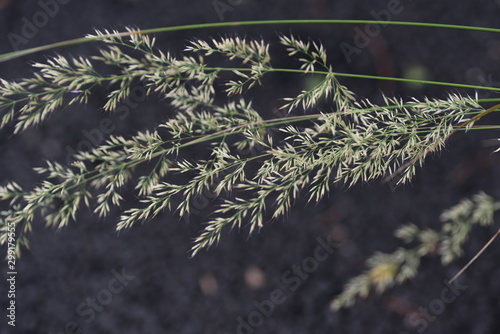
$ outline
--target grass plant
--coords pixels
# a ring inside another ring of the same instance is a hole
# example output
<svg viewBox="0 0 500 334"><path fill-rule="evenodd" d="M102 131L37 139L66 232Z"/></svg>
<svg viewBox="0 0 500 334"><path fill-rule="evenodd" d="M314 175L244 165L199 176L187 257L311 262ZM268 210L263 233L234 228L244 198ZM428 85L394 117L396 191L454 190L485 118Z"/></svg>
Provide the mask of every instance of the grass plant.
<svg viewBox="0 0 500 334"><path fill-rule="evenodd" d="M112 207L119 208L124 200L123 191L132 189L139 200L135 207L123 210L116 226L118 232L153 218L165 210L176 212L180 218L191 213L193 199L207 191L216 194L212 214L192 246L192 256L218 242L224 229L240 229L247 225L250 233L272 220L282 218L300 197L314 203L327 196L334 185L350 186L375 180L390 181L395 185L409 182L428 155L443 148L447 139L456 132L477 129L498 129L498 125L478 126L477 121L500 107L498 99L479 99L475 96L453 93L444 98L406 99L382 96L384 103L379 105L361 97L340 82L343 76L366 80L379 79L439 85L449 88L500 91L500 88L453 83L393 78L335 72L320 41L304 41L292 35L279 35L279 43L286 53L297 60L298 68L283 68L273 62L271 42L239 37L224 37L193 40L187 44L181 55L158 49L151 34L184 30L259 25L379 23L374 21L329 20L289 20L283 21L235 22L160 28L147 30L97 31L88 37L15 52L0 56L0 62L53 48L91 42L100 44L94 56L70 58L58 55L48 58L46 62L33 64L33 76L15 81L0 80L0 129L19 133L40 124L56 111L72 105L85 105L97 86L110 89L102 109L111 113L129 97L134 85L142 85L150 98L166 99L175 111L174 115L152 129L141 131L130 137L111 135L101 146L74 154L72 163L67 165L52 161L34 169L44 180L30 190L13 181L0 187L0 199L8 203L8 208L1 212L0 244L15 244L15 255L19 256L23 245L28 246L28 233L37 219L43 219L48 226L61 228L77 218L78 210L87 207L100 217L107 217ZM462 246L474 224L489 225L500 205L486 194L481 193L444 213L442 230L422 230L413 225L405 225L396 231L397 237L415 247L401 248L391 254L377 253L367 261L369 270L351 281L333 303L335 308L352 305L356 297L365 296L372 290L380 291L416 276L421 257L437 252L445 265L462 255ZM281 105L281 116L271 118L253 107L251 94L256 87L265 84L264 78L271 73L320 76L321 80L312 87L277 99ZM423 29L454 29L499 33L499 29L450 25L392 21L385 24ZM203 157L194 159L182 154L189 147L197 147Z"/></svg>

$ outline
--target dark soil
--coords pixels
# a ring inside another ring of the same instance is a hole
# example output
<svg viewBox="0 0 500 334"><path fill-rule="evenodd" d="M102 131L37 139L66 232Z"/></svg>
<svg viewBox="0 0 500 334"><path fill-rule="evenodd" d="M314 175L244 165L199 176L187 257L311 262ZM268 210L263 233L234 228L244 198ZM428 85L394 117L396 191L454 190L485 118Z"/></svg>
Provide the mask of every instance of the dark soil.
<svg viewBox="0 0 500 334"><path fill-rule="evenodd" d="M373 296L358 302L353 308L334 313L329 308L330 302L348 280L364 270L364 260L376 250L391 252L400 245L393 236L395 227L410 221L422 226L439 227L439 213L480 189L500 200L499 159L484 142L499 137L495 130L457 134L449 141L446 150L428 159L411 184L394 189L380 182L356 186L350 189L336 188L328 198L312 206L299 201L287 219L269 224L249 238L245 230L227 232L217 246L190 259L189 250L210 210L206 208L186 222L166 212L158 218L118 235L114 232L115 214L103 220L82 211L76 222L59 231L44 228L41 221L30 236L31 246L17 263L16 300L16 327L7 326L6 267L2 265L0 333L377 333L500 333L500 270L497 265L500 249L495 242L459 280L466 287L452 303L440 304L445 279L450 278L491 236L498 227L474 229L466 248L466 256L460 261L443 269L436 257L424 261L416 279L379 297ZM402 77L417 65L425 68L429 80L500 86L500 38L494 34L447 30L382 26L378 35L348 62L338 46L343 42L353 45L357 30L366 26L317 24L305 26L279 26L200 30L158 35L158 47L178 53L187 39L233 33L276 41L276 32L292 32L325 43L336 71ZM499 1L328 1L324 0L284 1L220 0L233 9L223 13L223 21L278 19L377 19L371 12L379 13L398 3L398 12L390 20L430 22L498 27ZM95 28L154 27L221 21L213 2L113 0L59 1L64 3L32 37L17 42L20 49L83 36ZM61 111L37 128L13 137L8 130L0 134L0 183L14 180L29 188L38 181L31 169L49 159L64 162L68 154L84 137L83 131L94 129L106 115L100 111L105 91L97 93L87 107ZM0 53L13 52L12 33L22 36L23 26L38 16L45 2L0 0ZM449 90L442 86L412 87L392 83L343 79L357 94L379 101L381 92L395 96L444 97ZM117 132L127 134L152 127L165 116L165 101L148 99L124 121L116 121ZM264 114L272 110L271 97L289 95L300 88L300 79L274 77L272 84L277 91L262 90L254 98ZM30 74L29 62L44 60L47 54L41 53L0 64L0 77L17 80ZM308 273L293 272L293 268L305 266L320 241L328 236L341 242L340 247ZM96 45L87 44L56 50L63 55L89 54L96 51ZM500 117L491 114L484 123L497 124ZM121 285L113 278L123 273ZM416 310L420 318L411 315Z"/></svg>

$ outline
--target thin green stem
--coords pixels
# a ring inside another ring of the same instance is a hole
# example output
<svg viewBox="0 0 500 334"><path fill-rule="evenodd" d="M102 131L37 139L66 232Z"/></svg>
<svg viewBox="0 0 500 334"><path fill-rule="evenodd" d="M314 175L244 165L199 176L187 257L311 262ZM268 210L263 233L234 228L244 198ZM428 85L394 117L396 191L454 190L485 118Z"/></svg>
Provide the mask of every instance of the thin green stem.
<svg viewBox="0 0 500 334"><path fill-rule="evenodd" d="M448 284L452 284L466 269L468 269L477 258L484 253L484 252L491 244L500 234L500 228L493 236L471 260L455 275L448 281Z"/></svg>
<svg viewBox="0 0 500 334"><path fill-rule="evenodd" d="M129 31L97 37L72 39L64 41L12 52L0 55L0 62L2 62L38 52L63 47L93 42L103 40L104 38L129 36L135 34L149 34L202 29L231 27L246 26L275 25L289 25L312 24L381 24L381 21L371 20L264 20L260 21L248 21L222 22L198 24L185 25L147 29L129 32ZM446 24L415 22L389 21L384 21L383 25L404 26L438 29L452 29L468 31L473 31L493 33L500 33L500 29L474 26Z"/></svg>
<svg viewBox="0 0 500 334"><path fill-rule="evenodd" d="M421 80L415 79L392 77L380 76L361 74L356 74L337 72L333 72L334 76L339 77L348 77L360 79L382 80L424 84L433 85L439 85L459 88L483 90L500 91L500 87L494 87L474 85L437 81ZM326 71L310 71L306 73L302 70L298 69L280 68L269 68L264 71L269 72L293 73L298 74L315 74L326 75L330 73ZM235 68L213 67L206 67L206 70L231 71L252 72L252 68Z"/></svg>

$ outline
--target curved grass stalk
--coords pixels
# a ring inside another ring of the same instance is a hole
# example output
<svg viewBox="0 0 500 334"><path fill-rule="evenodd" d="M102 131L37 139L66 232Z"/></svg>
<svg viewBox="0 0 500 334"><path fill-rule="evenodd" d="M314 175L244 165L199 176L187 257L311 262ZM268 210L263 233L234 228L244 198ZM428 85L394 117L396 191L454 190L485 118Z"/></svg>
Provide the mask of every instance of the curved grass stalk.
<svg viewBox="0 0 500 334"><path fill-rule="evenodd" d="M12 52L0 55L0 62L2 62L39 52L69 46L99 41L112 37L124 37L139 34L145 35L150 34L180 31L243 26L278 25L323 24L380 24L380 21L372 20L264 20L260 21L246 21L224 22L186 25L167 27L163 27L124 32L97 37L87 38L78 38L17 51ZM494 28L461 25L415 22L393 21L384 21L384 25L405 26L438 29L449 29L495 33L500 33L500 29Z"/></svg>
<svg viewBox="0 0 500 334"><path fill-rule="evenodd" d="M467 264L448 281L449 284L453 283L456 279L462 275L484 252L493 242L499 235L500 237L500 228L486 243Z"/></svg>
<svg viewBox="0 0 500 334"><path fill-rule="evenodd" d="M439 81L424 80L405 78L370 75L362 74L355 74L339 72L331 72L337 77L343 77L359 79L378 80L382 80L409 83L416 83L428 85L433 85L467 89L481 90L496 91L500 92L500 87L485 86ZM305 74L303 70L283 68L270 68L265 71L270 72L291 73L300 74ZM252 69L244 68L233 68L211 67L207 67L207 69L225 71L233 71L248 72ZM308 71L307 74L313 74L326 75L330 72L325 71Z"/></svg>

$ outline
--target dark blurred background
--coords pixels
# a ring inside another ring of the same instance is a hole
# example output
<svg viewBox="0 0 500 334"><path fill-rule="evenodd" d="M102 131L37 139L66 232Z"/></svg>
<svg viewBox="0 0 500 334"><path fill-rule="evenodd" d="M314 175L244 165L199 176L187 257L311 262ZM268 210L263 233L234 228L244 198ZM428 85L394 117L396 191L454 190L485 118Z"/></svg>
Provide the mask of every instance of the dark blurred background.
<svg viewBox="0 0 500 334"><path fill-rule="evenodd" d="M6 266L2 265L0 333L380 333L500 333L500 270L497 264L500 248L494 243L463 276L460 282L468 287L433 319L422 313L441 293L445 283L491 236L498 227L474 229L462 260L443 269L438 258L425 259L417 278L378 297L374 296L358 302L353 308L333 313L328 306L345 283L364 269L364 260L376 250L391 252L401 245L392 235L396 226L411 221L420 226L439 227L439 213L464 198L482 190L500 200L499 160L486 140L499 138L497 131L474 131L455 135L448 143L447 149L428 159L411 184L395 188L380 182L356 186L350 189L334 188L329 197L314 205L299 201L287 218L267 225L249 238L246 231L226 233L218 245L190 259L189 250L211 207L185 221L166 212L158 218L118 235L114 232L117 211L106 219L99 219L82 210L76 222L61 230L45 229L41 221L30 236L31 250L25 250L17 265L17 320L15 329L6 324ZM0 0L0 54L12 51L83 36L98 28L123 29L128 26L143 28L226 21L280 19L377 19L376 15L391 8L399 8L389 19L400 21L414 21L499 27L500 1L367 1L357 0L251 1L142 1L134 0L44 1ZM229 34L265 39L277 43L277 32L290 33L324 42L335 71L423 79L500 87L500 35L452 30L384 26L370 44L347 59L339 47L343 42L354 46L357 31L365 25L295 25L284 25L198 30L157 35L157 47L178 54L187 40ZM152 128L165 117L168 104L160 98L148 98L123 121L100 110L106 91L96 92L87 106L65 110L55 114L43 125L15 136L9 131L0 132L0 182L15 181L28 188L33 187L37 179L31 169L47 159L65 162L69 152L85 139L84 132L97 128L101 119L109 116L115 121L116 133L128 134ZM448 92L475 93L438 86L412 86L380 81L340 79L357 94L379 102L382 92L390 96L445 97ZM0 64L0 77L15 80L31 75L29 62L42 61L56 52L64 55L95 54L97 44L85 44L32 55ZM275 90L259 90L254 99L264 115L271 115L276 106L276 98L292 95L305 85L304 79L275 76L268 82ZM290 284L288 272L312 255L318 244L329 236L340 244L339 248L296 284ZM266 309L264 301L273 297L273 291L283 291L279 304ZM411 312L420 311L424 317L417 322L408 322ZM483 123L498 124L499 116L491 115ZM34 21L40 26L34 30L25 27ZM483 93L479 97L497 97L496 93Z"/></svg>

